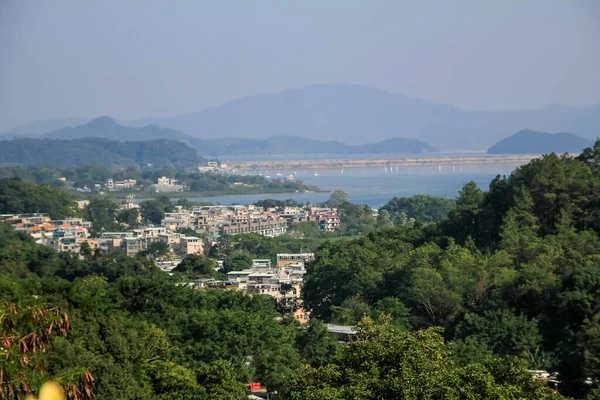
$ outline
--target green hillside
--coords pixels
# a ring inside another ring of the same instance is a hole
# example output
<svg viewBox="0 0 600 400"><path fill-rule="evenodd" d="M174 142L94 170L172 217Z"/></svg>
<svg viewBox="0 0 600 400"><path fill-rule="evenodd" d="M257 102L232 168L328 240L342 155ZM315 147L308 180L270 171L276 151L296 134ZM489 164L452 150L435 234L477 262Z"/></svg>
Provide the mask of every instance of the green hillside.
<svg viewBox="0 0 600 400"><path fill-rule="evenodd" d="M54 139L19 139L0 141L0 164L14 164L23 165L46 164L62 167L74 167L94 163L109 167L124 167L133 166L144 167L150 164L154 167L159 167L171 165L178 167L192 167L201 162L202 158L198 156L195 150L183 143L172 140L163 139L150 141L124 142L99 138L87 138L83 139L64 140Z"/></svg>

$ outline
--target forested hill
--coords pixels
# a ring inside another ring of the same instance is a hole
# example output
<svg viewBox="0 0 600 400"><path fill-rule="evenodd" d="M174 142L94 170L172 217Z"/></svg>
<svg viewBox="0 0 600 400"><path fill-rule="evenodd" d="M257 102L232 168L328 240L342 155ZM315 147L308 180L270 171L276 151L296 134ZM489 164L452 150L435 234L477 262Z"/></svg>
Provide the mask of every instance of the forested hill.
<svg viewBox="0 0 600 400"><path fill-rule="evenodd" d="M529 130L522 130L498 142L488 149L488 154L544 154L555 153L559 154L566 153L577 153L586 147L591 146L593 141L571 133L548 133Z"/></svg>
<svg viewBox="0 0 600 400"><path fill-rule="evenodd" d="M592 148L587 148L578 156L549 154L518 168L508 177L498 177L491 182L488 191L483 191L472 182L465 185L446 219L435 225L407 224L405 217L403 227L380 231L352 241L326 243L317 250L315 262L308 268L303 293L306 307L312 311L312 317L341 324L356 324L367 314L376 321L390 320L400 329L419 331L434 326L442 326L446 338L452 341L455 360L460 364L484 363L492 356L517 357L531 369L557 372L561 392L575 398L599 399L600 372L600 139ZM317 369L310 369L303 374L306 396L311 385L327 386L324 381L339 388L334 379L321 378ZM387 210L408 209L409 205L397 199L386 206ZM533 395L494 397L480 393L476 398L539 398ZM381 371L373 366L369 371L377 375ZM342 371L357 372L342 364ZM367 398L406 398L401 396ZM596 394L585 397L593 388ZM396 375L391 370L388 379Z"/></svg>
<svg viewBox="0 0 600 400"><path fill-rule="evenodd" d="M23 165L46 164L62 167L75 167L87 164L94 163L112 168L132 166L144 167L150 164L157 168L170 165L180 168L193 167L199 164L202 160L194 149L181 142L163 139L150 141L136 142L121 142L99 138L88 138L84 139L63 140L53 139L17 139L0 141L0 164L14 164Z"/></svg>

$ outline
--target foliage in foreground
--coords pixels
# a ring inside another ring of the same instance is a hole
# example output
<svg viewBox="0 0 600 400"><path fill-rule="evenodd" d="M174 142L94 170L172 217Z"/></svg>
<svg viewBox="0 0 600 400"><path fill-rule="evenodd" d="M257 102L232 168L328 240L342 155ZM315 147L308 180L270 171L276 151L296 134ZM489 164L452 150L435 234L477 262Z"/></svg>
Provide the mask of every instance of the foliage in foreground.
<svg viewBox="0 0 600 400"><path fill-rule="evenodd" d="M481 363L459 366L453 362L450 350L444 340L439 329L433 328L411 332L393 327L387 318L377 325L368 317L359 322L357 340L344 347L342 357L338 362L315 367L303 365L286 384L286 396L291 400L425 399L546 399L553 394L550 389L532 379L525 362L516 358L490 358Z"/></svg>
<svg viewBox="0 0 600 400"><path fill-rule="evenodd" d="M531 368L558 372L562 391L580 398L600 382L600 270L600 140L594 148L585 150L579 157L547 155L517 169L508 177L498 177L492 181L488 192L484 192L471 182L465 185L447 218L438 224L405 226L379 231L359 239L325 243L317 251L315 263L309 266L304 288L305 304L317 318L332 322L355 325L365 314L377 320L383 315L391 315L393 324L409 331L441 326L446 339L452 341L455 360L461 365L484 361L488 356L516 356L526 361Z"/></svg>

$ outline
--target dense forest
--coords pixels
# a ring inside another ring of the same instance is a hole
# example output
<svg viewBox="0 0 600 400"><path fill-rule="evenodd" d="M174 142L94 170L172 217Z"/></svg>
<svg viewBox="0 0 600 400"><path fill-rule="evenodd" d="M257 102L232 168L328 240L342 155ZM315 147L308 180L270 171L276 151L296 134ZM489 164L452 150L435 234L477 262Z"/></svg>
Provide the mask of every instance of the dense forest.
<svg viewBox="0 0 600 400"><path fill-rule="evenodd" d="M563 393L579 397L600 381L600 348L597 336L600 326L600 141L576 158L551 154L519 168L508 177L497 177L485 193L473 183L466 184L447 218L438 224L404 226L372 233L367 237L350 241L325 243L317 252L316 262L310 266L304 292L306 304L318 319L353 325L367 315L377 321L389 315L393 326L411 331L441 326L445 339L450 341L455 361L460 365L483 362L491 356L515 356L525 361L530 369L543 369L559 372Z"/></svg>
<svg viewBox="0 0 600 400"><path fill-rule="evenodd" d="M65 140L53 139L24 139L4 140L0 141L0 164L32 165L41 164L47 164L62 167L78 167L86 164L95 163L114 168L123 168L132 166L143 167L151 166L159 167L172 165L179 168L194 167L201 163L202 159L194 149L178 141L164 139L149 141L131 142L123 142L99 138L86 138L82 139Z"/></svg>
<svg viewBox="0 0 600 400"><path fill-rule="evenodd" d="M311 322L303 327L289 317L280 317L273 299L230 291L199 291L180 284L191 276L215 274L213 259L223 259L226 268L235 268L253 257L267 257L279 251L297 251L312 231L309 225L302 226L295 235L273 239L251 234L222 238L207 257L188 259L172 277L154 268L152 255L144 254L132 258L116 255L58 253L35 244L31 238L0 225L0 309L6 357L0 358L0 370L6 378L0 385L6 399L35 389L49 377L66 388L72 399L96 398L241 399L247 395L244 383L259 381L282 399L535 399L562 398L531 378L530 369L557 371L562 395L580 398L599 399L600 360L600 141L577 157L549 155L516 169L509 177L497 177L485 192L472 183L466 184L445 218L435 224L431 212L407 218L414 206L406 199L398 199L378 216L370 233L358 238L318 238L316 260L309 266L304 288L305 305L313 312ZM327 334L323 321L357 325L358 335L351 344L339 344ZM330 199L351 214L367 217L360 205L349 205L341 192ZM397 220L391 213L407 216Z"/></svg>

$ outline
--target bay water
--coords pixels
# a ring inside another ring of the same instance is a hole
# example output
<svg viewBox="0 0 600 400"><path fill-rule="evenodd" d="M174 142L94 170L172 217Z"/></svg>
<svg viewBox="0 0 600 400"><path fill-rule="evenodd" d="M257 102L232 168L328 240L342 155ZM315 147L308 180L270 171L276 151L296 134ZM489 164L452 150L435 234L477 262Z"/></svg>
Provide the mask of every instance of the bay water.
<svg viewBox="0 0 600 400"><path fill-rule="evenodd" d="M260 174L282 179L295 172L295 179L300 180L307 185L313 185L326 192L261 194L245 195L229 195L188 198L192 201L220 203L224 205L253 203L266 198L281 200L290 199L304 203L309 202L314 204L326 201L333 190L343 190L347 192L352 203L380 207L394 197L409 197L416 194L423 194L451 198L457 197L459 191L466 182L473 181L483 190L487 190L491 181L497 175L508 175L519 165L512 163L487 164L449 165L431 165L396 167L389 168L369 167L318 170L312 169L293 171L289 170L253 171L252 174Z"/></svg>

